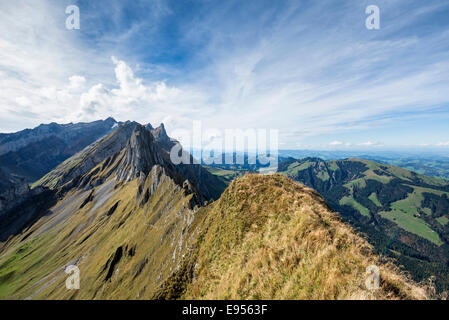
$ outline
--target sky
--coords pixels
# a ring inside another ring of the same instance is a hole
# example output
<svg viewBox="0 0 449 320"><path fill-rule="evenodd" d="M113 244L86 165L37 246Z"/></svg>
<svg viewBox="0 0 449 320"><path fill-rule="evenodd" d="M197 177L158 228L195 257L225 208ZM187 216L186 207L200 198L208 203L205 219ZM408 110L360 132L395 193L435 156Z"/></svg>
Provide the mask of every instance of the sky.
<svg viewBox="0 0 449 320"><path fill-rule="evenodd" d="M298 1L232 0L147 0L122 1L108 0L85 1L67 0L2 0L0 6L0 132L12 132L51 122L66 123L104 119L111 116L120 121L132 120L156 126L163 122L169 134L180 128L191 129L193 121L201 121L203 128L274 129L279 130L279 143L281 149L379 150L383 148L449 149L449 2L445 0L423 1L397 0ZM367 30L365 8L375 4L380 9L380 30ZM80 9L80 29L66 29L66 8L74 4Z"/></svg>

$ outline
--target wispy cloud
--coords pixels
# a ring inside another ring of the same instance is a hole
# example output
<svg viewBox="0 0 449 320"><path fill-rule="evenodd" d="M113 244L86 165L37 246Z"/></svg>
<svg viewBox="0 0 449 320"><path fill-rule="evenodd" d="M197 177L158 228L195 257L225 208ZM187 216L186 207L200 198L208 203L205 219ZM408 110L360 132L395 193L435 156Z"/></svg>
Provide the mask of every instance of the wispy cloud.
<svg viewBox="0 0 449 320"><path fill-rule="evenodd" d="M329 143L329 146L339 148L358 147L365 147L363 148L372 147L383 147L384 145L383 143L377 142L368 141L364 142L357 143L349 142L335 141L333 141Z"/></svg>
<svg viewBox="0 0 449 320"><path fill-rule="evenodd" d="M5 29L7 24L13 26L10 34L0 34L0 75L5 89L0 93L2 114L0 130L14 130L42 122L91 120L112 115L120 120L166 121L168 129L191 126L191 120L203 120L204 126L219 128L280 128L281 142L285 147L314 144L350 147L375 147L400 143L406 144L421 134L423 141L415 142L434 144L449 139L449 129L440 129L438 138L433 136L439 122L449 118L449 96L446 89L449 78L449 22L440 14L449 11L449 5L444 1L419 2L415 1L377 1L381 11L381 30L369 31L364 26L366 2L316 1L250 1L200 2L137 1L127 7L119 1L109 1L107 6L81 3L82 29L78 34L64 30L63 4L55 7L44 0L30 4L26 2L1 3L0 28Z"/></svg>
<svg viewBox="0 0 449 320"><path fill-rule="evenodd" d="M66 114L70 112L72 105L66 103L72 91L77 90L83 78L91 82L94 77L99 81L104 81L108 78L107 73L111 72L105 68L104 58L96 54L94 50L87 49L74 33L69 31L65 27L65 7L46 1L39 0L31 2L18 0L18 1L3 1L0 5L0 29L4 31L0 35L0 77L1 81L0 100L1 115L0 130L5 131L15 130L45 122L62 120Z"/></svg>
<svg viewBox="0 0 449 320"><path fill-rule="evenodd" d="M385 145L379 142L374 142L368 141L366 142L358 143L357 146L372 147L381 147Z"/></svg>
<svg viewBox="0 0 449 320"><path fill-rule="evenodd" d="M331 146L340 146L344 144L343 142L339 141L333 141L328 144Z"/></svg>

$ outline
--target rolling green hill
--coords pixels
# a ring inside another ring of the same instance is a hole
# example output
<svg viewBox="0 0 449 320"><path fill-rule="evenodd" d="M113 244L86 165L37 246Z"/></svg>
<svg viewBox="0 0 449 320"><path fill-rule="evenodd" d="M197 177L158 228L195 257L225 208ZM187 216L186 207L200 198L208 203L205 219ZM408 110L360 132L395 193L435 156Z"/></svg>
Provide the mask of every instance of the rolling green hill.
<svg viewBox="0 0 449 320"><path fill-rule="evenodd" d="M353 159L326 161L316 158L297 160L290 158L280 163L279 171L289 177L317 190L334 210L338 211L347 221L367 234L378 250L382 251L398 229L389 254L396 257L419 281L434 274L440 290L449 288L449 282L447 265L449 258L449 219L449 182L423 175L397 167L366 160Z"/></svg>
<svg viewBox="0 0 449 320"><path fill-rule="evenodd" d="M402 157L398 156L393 158L386 158L380 157L377 160L376 157L371 157L376 161L396 166L422 174L441 178L449 180L449 159L447 156L423 157Z"/></svg>

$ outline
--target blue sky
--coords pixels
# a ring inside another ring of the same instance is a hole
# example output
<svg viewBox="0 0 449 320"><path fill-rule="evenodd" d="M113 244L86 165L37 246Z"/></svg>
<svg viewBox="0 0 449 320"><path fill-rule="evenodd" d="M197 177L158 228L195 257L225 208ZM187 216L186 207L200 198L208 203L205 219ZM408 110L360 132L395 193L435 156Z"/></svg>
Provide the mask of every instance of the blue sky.
<svg viewBox="0 0 449 320"><path fill-rule="evenodd" d="M10 132L52 121L61 122L90 121L111 116L119 120L133 120L158 124L164 122L169 132L178 128L191 128L193 120L201 120L204 127L223 129L230 128L272 128L280 130L280 148L343 149L421 148L449 148L449 3L445 1L359 1L193 1L99 1L29 1L19 0L0 2L0 84L0 132ZM380 30L367 30L365 26L365 7L376 4L380 9ZM65 8L72 3L80 8L81 30L67 30Z"/></svg>

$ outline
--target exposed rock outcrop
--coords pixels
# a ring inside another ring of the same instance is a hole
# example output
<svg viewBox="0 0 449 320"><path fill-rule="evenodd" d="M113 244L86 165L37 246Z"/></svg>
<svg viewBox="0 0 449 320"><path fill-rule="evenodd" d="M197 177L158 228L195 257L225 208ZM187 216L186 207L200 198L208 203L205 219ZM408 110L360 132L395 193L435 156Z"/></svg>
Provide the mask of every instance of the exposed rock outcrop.
<svg viewBox="0 0 449 320"><path fill-rule="evenodd" d="M162 166L173 166L168 161L163 159L161 149L155 142L153 135L141 125L136 125L136 126L125 148L123 156L118 166L116 175L119 180L130 181L148 174L154 165L158 164Z"/></svg>
<svg viewBox="0 0 449 320"><path fill-rule="evenodd" d="M166 132L165 127L163 123L161 123L161 125L155 129L152 129L151 131L155 139L161 147L165 149L166 151L170 152L172 148L178 141L169 137Z"/></svg>

